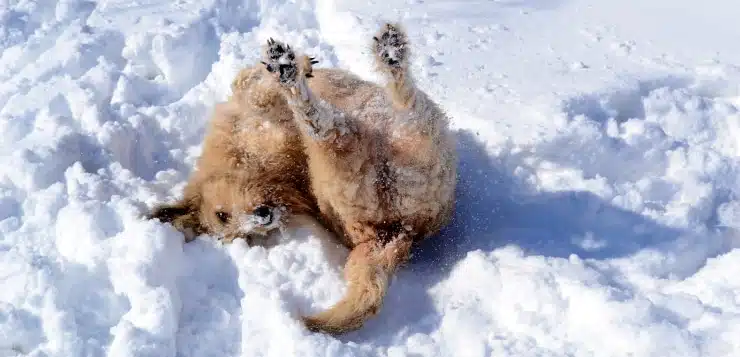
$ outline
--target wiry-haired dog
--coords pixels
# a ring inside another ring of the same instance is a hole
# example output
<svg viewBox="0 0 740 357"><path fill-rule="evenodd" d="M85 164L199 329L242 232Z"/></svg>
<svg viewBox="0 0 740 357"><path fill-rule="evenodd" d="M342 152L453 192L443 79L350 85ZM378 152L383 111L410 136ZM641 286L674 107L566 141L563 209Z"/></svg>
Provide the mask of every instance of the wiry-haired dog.
<svg viewBox="0 0 740 357"><path fill-rule="evenodd" d="M392 274L409 257L412 243L435 234L450 220L454 207L454 192L457 160L454 142L447 128L447 118L435 103L413 83L408 66L409 50L406 35L398 25L386 24L373 39L373 48L378 69L387 79L386 88L362 80L346 71L338 69L312 69L313 59L304 55L297 56L288 45L270 39L264 50L264 65L244 69L232 83L233 97L216 107L195 172L190 177L182 199L173 204L159 205L150 216L172 224L186 234L186 242L203 233L222 237L226 241L245 237L251 244L255 238L264 237L296 217L315 217L334 232L351 251L345 266L348 291L344 298L328 310L303 319L311 330L339 333L358 328L380 309Z"/></svg>
<svg viewBox="0 0 740 357"><path fill-rule="evenodd" d="M385 88L360 79L346 71L335 69L312 69L312 59L303 55L298 57L289 45L270 39L264 49L263 63L281 89L301 133L307 156L311 188L323 218L351 249L345 268L348 290L343 299L327 310L303 319L311 330L340 333L358 328L381 307L391 277L398 267L409 258L412 243L435 234L450 221L454 208L454 192L456 183L457 155L446 115L423 91L416 87L409 71L409 46L406 33L397 24L385 24L373 38L372 47L377 68L387 81Z"/></svg>

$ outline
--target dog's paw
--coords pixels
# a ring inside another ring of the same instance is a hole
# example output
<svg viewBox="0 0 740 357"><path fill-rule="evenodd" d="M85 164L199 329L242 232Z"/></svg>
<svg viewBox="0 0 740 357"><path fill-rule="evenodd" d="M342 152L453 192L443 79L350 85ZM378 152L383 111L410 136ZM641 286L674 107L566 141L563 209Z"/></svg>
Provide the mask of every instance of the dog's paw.
<svg viewBox="0 0 740 357"><path fill-rule="evenodd" d="M379 61L393 69L402 68L406 66L408 54L408 40L406 34L397 25L386 23L379 31L377 35L373 37L374 43L374 49L375 55Z"/></svg>
<svg viewBox="0 0 740 357"><path fill-rule="evenodd" d="M293 49L288 44L269 38L264 51L262 62L268 71L276 75L278 81L283 85L290 86L294 86L301 75L308 78L312 76L312 69L311 65L318 62L312 57L301 56L300 60L296 62L296 55Z"/></svg>
<svg viewBox="0 0 740 357"><path fill-rule="evenodd" d="M295 52L286 44L271 38L267 40L267 45L265 48L262 62L268 71L276 75L278 81L282 84L287 85L291 85L295 83L298 73L298 69L295 60Z"/></svg>

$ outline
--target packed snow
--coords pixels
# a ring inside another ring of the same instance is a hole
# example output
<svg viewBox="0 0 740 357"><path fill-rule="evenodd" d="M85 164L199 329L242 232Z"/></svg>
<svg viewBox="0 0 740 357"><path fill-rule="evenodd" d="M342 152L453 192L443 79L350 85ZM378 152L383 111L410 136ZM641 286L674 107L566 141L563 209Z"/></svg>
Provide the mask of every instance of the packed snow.
<svg viewBox="0 0 740 357"><path fill-rule="evenodd" d="M502 0L478 1L412 0L140 0L3 0L0 5L0 356L461 356L691 356L712 357L740 355L740 118L740 51L737 1ZM381 313L359 331L336 337L306 331L297 317L327 308L344 294L342 266L346 253L314 226L286 232L290 239L274 248L248 247L241 240L226 246L205 237L183 245L183 235L167 224L141 219L150 207L179 195L196 159L210 109L229 94L230 79L241 67L257 61L259 45L272 36L320 59L319 66L348 68L366 79L376 80L367 45L383 20L403 22L412 41L416 82L447 110L457 133L460 158L457 211L453 224L417 249L410 264L394 278Z"/></svg>

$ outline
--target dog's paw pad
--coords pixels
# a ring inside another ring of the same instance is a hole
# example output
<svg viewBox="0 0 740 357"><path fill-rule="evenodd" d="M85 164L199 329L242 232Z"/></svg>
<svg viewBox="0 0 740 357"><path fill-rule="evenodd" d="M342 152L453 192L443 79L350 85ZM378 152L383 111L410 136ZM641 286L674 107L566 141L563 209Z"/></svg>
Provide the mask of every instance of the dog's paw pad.
<svg viewBox="0 0 740 357"><path fill-rule="evenodd" d="M296 57L292 48L288 45L270 38L267 42L267 46L264 52L263 60L261 61L269 72L277 74L278 81L283 84L288 85L295 84L298 73L297 65L295 61Z"/></svg>
<svg viewBox="0 0 740 357"><path fill-rule="evenodd" d="M381 62L393 68L396 68L405 65L407 58L407 46L408 44L406 35L402 30L391 24L385 24L376 36L373 37L375 54Z"/></svg>

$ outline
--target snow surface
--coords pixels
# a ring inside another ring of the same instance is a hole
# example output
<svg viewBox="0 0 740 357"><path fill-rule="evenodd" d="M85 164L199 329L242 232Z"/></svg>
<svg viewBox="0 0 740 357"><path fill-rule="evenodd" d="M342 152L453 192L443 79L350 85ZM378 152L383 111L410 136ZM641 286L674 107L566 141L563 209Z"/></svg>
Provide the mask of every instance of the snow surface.
<svg viewBox="0 0 740 357"><path fill-rule="evenodd" d="M740 55L737 1L485 0L311 0L1 0L0 11L0 356L9 356L585 356L740 356L740 164ZM457 214L453 225L417 251L410 265L395 277L382 312L361 330L338 338L308 333L296 319L299 314L319 311L337 301L345 289L341 273L344 252L314 232L292 231L293 240L272 249L248 248L240 242L224 246L205 239L182 245L182 236L170 226L140 219L148 207L179 194L200 148L203 129L212 105L228 95L228 83L239 68L257 59L259 46L272 35L318 57L321 65L347 68L374 80L367 42L384 19L403 21L413 43L417 82L447 109L459 134L461 160Z"/></svg>

